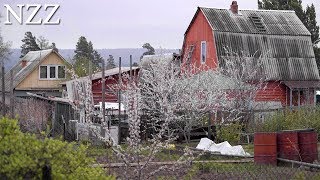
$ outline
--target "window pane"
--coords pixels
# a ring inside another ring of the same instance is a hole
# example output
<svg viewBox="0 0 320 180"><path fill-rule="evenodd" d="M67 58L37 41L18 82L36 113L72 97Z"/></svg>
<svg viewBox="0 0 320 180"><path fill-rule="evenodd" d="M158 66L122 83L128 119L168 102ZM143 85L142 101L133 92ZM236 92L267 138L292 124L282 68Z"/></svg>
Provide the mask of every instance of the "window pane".
<svg viewBox="0 0 320 180"><path fill-rule="evenodd" d="M46 79L47 77L47 66L40 66L40 78L42 79Z"/></svg>
<svg viewBox="0 0 320 180"><path fill-rule="evenodd" d="M56 67L50 67L50 78L56 78Z"/></svg>
<svg viewBox="0 0 320 180"><path fill-rule="evenodd" d="M58 78L65 78L65 66L58 66Z"/></svg>
<svg viewBox="0 0 320 180"><path fill-rule="evenodd" d="M202 42L201 45L201 58L202 62L205 62L206 58L206 42Z"/></svg>

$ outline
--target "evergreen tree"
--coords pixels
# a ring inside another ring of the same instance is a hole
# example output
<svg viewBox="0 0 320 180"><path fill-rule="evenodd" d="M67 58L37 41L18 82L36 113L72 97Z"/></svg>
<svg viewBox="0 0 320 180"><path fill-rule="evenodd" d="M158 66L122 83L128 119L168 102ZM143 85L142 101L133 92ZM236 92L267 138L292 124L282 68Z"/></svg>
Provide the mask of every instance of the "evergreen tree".
<svg viewBox="0 0 320 180"><path fill-rule="evenodd" d="M76 45L75 54L73 59L75 63L74 64L74 68L76 73L80 76L84 76L89 75L89 72L93 73L98 70L99 70L99 63L102 59L102 58L99 53L94 51L92 42L90 41L88 42L86 38L83 36L81 36L78 41Z"/></svg>
<svg viewBox="0 0 320 180"><path fill-rule="evenodd" d="M87 40L84 36L81 36L78 41L76 47L75 52L74 50L75 54L75 59L82 57L84 57L88 59L89 60L91 56L90 53L91 53L90 50L89 44Z"/></svg>
<svg viewBox="0 0 320 180"><path fill-rule="evenodd" d="M149 43L145 43L142 47L145 49L147 49L147 52L143 53L143 55L154 55L155 54L155 50Z"/></svg>
<svg viewBox="0 0 320 180"><path fill-rule="evenodd" d="M36 39L32 34L31 32L26 32L25 35L24 39L22 41L23 43L21 47L21 54L20 58L25 56L29 51L35 51L40 50L40 49L37 43L36 44Z"/></svg>
<svg viewBox="0 0 320 180"><path fill-rule="evenodd" d="M313 3L311 6L307 6L306 11L306 26L308 30L309 30L311 34L311 38L313 43L316 44L319 42L319 26L317 26L316 16L315 7Z"/></svg>
<svg viewBox="0 0 320 180"><path fill-rule="evenodd" d="M57 48L55 43L52 43L50 47L52 49L57 52L59 52L58 48Z"/></svg>
<svg viewBox="0 0 320 180"><path fill-rule="evenodd" d="M108 60L107 58L107 63L106 67L107 71L109 69L111 69L116 67L114 60L114 57L111 55L110 54Z"/></svg>
<svg viewBox="0 0 320 180"><path fill-rule="evenodd" d="M143 54L140 59L144 58L143 57L143 56L148 55L154 55L155 54L155 50L149 43L145 43L145 45L144 43L142 47L145 49L147 49L147 51L143 53Z"/></svg>
<svg viewBox="0 0 320 180"><path fill-rule="evenodd" d="M98 67L100 67L100 65L104 59L101 57L100 52L99 54L97 50L93 50L93 57L94 61L93 64Z"/></svg>

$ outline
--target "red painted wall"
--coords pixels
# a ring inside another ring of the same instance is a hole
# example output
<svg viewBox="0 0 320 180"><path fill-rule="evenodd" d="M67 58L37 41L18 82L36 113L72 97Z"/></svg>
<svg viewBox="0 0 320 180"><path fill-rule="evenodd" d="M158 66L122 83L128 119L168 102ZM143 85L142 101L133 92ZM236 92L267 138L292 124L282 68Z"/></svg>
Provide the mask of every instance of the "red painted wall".
<svg viewBox="0 0 320 180"><path fill-rule="evenodd" d="M189 49L190 44L195 46L192 57L192 63L197 65L198 68L201 64L200 59L201 44L201 41L206 41L207 45L207 54L206 63L205 63L208 67L213 69L217 67L217 56L214 39L213 32L212 28L211 27L202 12L199 10L198 14L194 17L194 21L191 24L187 33L185 36L183 48L183 64L186 59Z"/></svg>
<svg viewBox="0 0 320 180"><path fill-rule="evenodd" d="M105 82L106 86L106 90L105 101L108 102L118 102L118 98L117 91L109 87L115 87L118 83L118 75L114 75L112 76L106 77L106 81ZM92 81L92 89L94 104L97 104L102 101L102 84L101 79L97 79ZM136 70L137 71L132 74L134 74L134 78L137 79L138 73L140 71ZM125 84L128 82L122 79L122 83Z"/></svg>
<svg viewBox="0 0 320 180"><path fill-rule="evenodd" d="M183 51L182 63L185 63L186 58L189 51L189 45L195 45L195 49L192 56L192 63L197 65L198 68L201 64L200 57L201 45L201 41L207 41L207 54L206 65L211 69L215 69L218 63L217 59L216 45L214 39L214 33L203 13L199 9L189 27L188 31L186 32L183 47ZM290 93L289 88L279 82L272 81L274 82L269 82L264 90L260 90L257 95L256 101L260 102L265 101L276 101L280 102L284 106L290 106ZM310 93L310 102L307 102L305 97L301 96L301 104L313 104L314 100L314 93L312 90ZM293 94L293 105L297 106L298 102L298 96L297 92Z"/></svg>
<svg viewBox="0 0 320 180"><path fill-rule="evenodd" d="M256 101L260 102L265 101L280 101L283 106L287 105L286 104L286 86L277 82L268 82L266 86L263 90L260 90L257 92Z"/></svg>

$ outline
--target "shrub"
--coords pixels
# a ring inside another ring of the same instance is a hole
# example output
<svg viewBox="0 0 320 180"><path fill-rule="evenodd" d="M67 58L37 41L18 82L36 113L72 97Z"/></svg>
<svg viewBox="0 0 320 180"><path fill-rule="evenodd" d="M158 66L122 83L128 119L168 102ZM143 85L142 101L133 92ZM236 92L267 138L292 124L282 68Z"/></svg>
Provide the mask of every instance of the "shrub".
<svg viewBox="0 0 320 180"><path fill-rule="evenodd" d="M223 141L227 141L232 144L236 144L239 143L240 139L240 135L242 128L241 124L238 122L234 122L236 123L232 123L220 126L217 131L217 137L218 141L222 142Z"/></svg>
<svg viewBox="0 0 320 180"><path fill-rule="evenodd" d="M257 125L256 131L273 132L284 130L304 129L308 128L312 128L316 130L319 135L320 133L320 109L319 107L313 108L308 107L310 108L302 108L299 110L289 110L280 111L276 113L272 116L268 118L262 123Z"/></svg>
<svg viewBox="0 0 320 180"><path fill-rule="evenodd" d="M19 128L17 120L14 120L6 118L2 118L0 121L0 180L1 177L9 179L42 179L43 168L47 166L51 168L51 174L53 179L113 179L110 177L106 176L102 168L94 168L90 166L95 162L92 158L87 157L86 152L86 146L80 145L78 146L74 143L69 143L58 140L49 139L39 140L33 135L22 133Z"/></svg>

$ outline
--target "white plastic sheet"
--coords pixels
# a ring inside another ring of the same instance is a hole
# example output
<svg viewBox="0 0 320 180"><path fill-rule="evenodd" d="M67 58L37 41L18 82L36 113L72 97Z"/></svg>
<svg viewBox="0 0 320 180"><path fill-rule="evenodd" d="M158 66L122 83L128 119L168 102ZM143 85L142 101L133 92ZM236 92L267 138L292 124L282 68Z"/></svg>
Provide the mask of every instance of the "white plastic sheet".
<svg viewBox="0 0 320 180"><path fill-rule="evenodd" d="M202 138L196 148L202 150L204 150L212 152L217 152L222 154L223 155L243 156L250 156L250 154L245 152L242 146L240 145L235 146L231 146L227 141L217 144L215 143L211 140L207 138Z"/></svg>

